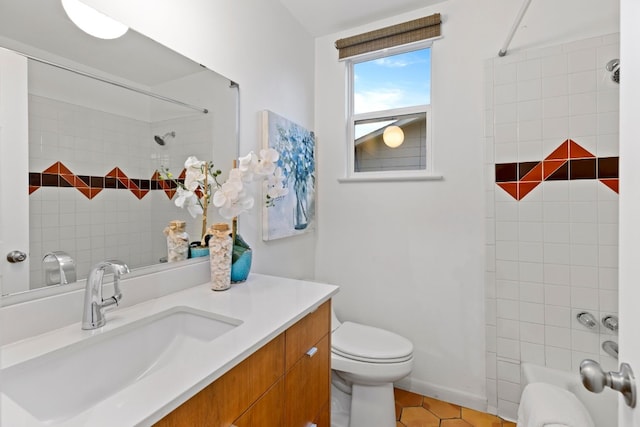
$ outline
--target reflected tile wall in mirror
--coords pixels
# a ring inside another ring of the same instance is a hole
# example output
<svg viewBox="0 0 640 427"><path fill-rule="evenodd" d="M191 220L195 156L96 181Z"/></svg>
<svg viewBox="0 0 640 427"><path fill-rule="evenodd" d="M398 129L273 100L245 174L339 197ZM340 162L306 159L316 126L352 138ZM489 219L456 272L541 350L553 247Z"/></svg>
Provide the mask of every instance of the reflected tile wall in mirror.
<svg viewBox="0 0 640 427"><path fill-rule="evenodd" d="M200 114L189 117L150 122L30 94L29 118L30 128L30 172L42 172L56 162L61 162L75 175L103 177L115 168L119 168L128 178L150 180L156 170L163 164L178 174L187 155L195 155L206 158L211 150L212 126L211 116ZM30 194L30 289L36 289L44 284L41 258L46 252L60 250L70 253L75 260L79 278L86 276L91 265L103 259L126 259L131 268L155 264L166 254L163 230L169 220L181 217L192 224L192 236L198 226L184 211L171 209L172 203L164 191L152 191L142 198L125 188L105 188L91 199L74 187L42 187ZM155 143L154 135L166 133L169 129L178 135L163 147Z"/></svg>

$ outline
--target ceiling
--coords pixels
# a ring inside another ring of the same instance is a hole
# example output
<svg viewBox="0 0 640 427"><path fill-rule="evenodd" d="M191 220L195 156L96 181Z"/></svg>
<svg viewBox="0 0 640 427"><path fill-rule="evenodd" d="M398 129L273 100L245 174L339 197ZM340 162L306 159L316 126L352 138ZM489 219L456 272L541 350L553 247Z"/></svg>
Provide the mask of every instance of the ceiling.
<svg viewBox="0 0 640 427"><path fill-rule="evenodd" d="M0 45L22 51L47 59L53 54L127 80L139 83L149 87L191 72L197 71L197 64L189 61L181 62L177 59L181 56L131 30L119 39L104 41L87 35L70 22L63 10L60 1L26 0L0 0ZM279 0L312 36L317 37L352 28L391 16L439 3L443 0ZM143 56L138 55L142 51L147 53ZM35 52L28 47L37 47Z"/></svg>
<svg viewBox="0 0 640 427"><path fill-rule="evenodd" d="M95 38L86 34L71 22L64 11L60 1L26 0L0 0L0 45L44 59L81 69L85 71L100 70L104 73L149 87L203 70L200 66L169 49L132 30L120 38L107 41ZM73 62L60 61L59 57L65 58ZM77 64L88 66L87 70Z"/></svg>
<svg viewBox="0 0 640 427"><path fill-rule="evenodd" d="M381 19L440 3L446 0L319 0L279 0L291 13L312 35L317 37L349 29Z"/></svg>

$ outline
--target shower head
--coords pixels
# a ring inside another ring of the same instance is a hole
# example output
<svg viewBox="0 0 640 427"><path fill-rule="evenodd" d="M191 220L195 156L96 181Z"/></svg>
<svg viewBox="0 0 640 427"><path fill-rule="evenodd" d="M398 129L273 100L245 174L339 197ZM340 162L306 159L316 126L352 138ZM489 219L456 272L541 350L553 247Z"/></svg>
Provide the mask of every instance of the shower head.
<svg viewBox="0 0 640 427"><path fill-rule="evenodd" d="M171 131L164 134L163 136L155 135L154 138L155 141L158 145L163 146L166 144L166 138L170 137L174 138L176 135L175 131Z"/></svg>

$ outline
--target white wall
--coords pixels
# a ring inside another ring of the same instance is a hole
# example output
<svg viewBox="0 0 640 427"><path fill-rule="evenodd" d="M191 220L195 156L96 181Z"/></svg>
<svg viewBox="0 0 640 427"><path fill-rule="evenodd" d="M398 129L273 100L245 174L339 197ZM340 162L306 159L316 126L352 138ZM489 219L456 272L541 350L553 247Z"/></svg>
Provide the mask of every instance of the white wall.
<svg viewBox="0 0 640 427"><path fill-rule="evenodd" d="M137 30L194 60L224 75L240 84L240 154L261 148L260 110L269 109L313 130L313 121L313 54L314 46L312 37L295 21L284 7L276 0L245 0L232 2L220 0L193 0L188 3L168 0L117 0L86 0L87 4L93 5ZM266 243L261 242L260 221L261 209L255 208L240 218L240 232L254 248L253 271L299 278L312 278L314 273L314 258L316 237L314 233Z"/></svg>
<svg viewBox="0 0 640 427"><path fill-rule="evenodd" d="M485 251L485 187L492 185L483 172L484 146L483 133L484 61L496 56L521 4L510 0L451 0L442 4L316 39L316 128L318 136L319 209L316 278L343 287L334 300L338 316L385 327L407 336L415 345L415 368L403 387L469 406L487 410L487 396L495 396L496 389L487 389L485 377L484 281ZM333 43L336 39L431 14L440 12L443 18L442 39L435 42L433 48L433 131L435 171L445 176L443 181L391 183L337 183L345 171L345 64L339 63ZM618 2L614 0L570 0L562 2L540 0L533 2L511 46L512 52L618 31Z"/></svg>

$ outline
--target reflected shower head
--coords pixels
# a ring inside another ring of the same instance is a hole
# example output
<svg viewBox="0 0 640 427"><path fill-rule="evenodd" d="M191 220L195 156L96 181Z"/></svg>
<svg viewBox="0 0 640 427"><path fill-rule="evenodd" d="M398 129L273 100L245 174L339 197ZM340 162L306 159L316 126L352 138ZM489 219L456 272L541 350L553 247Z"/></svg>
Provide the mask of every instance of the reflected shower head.
<svg viewBox="0 0 640 427"><path fill-rule="evenodd" d="M176 135L175 131L170 131L172 132L168 132L162 136L156 135L154 137L155 142L160 146L164 146L166 143L166 138L170 137L174 138Z"/></svg>

